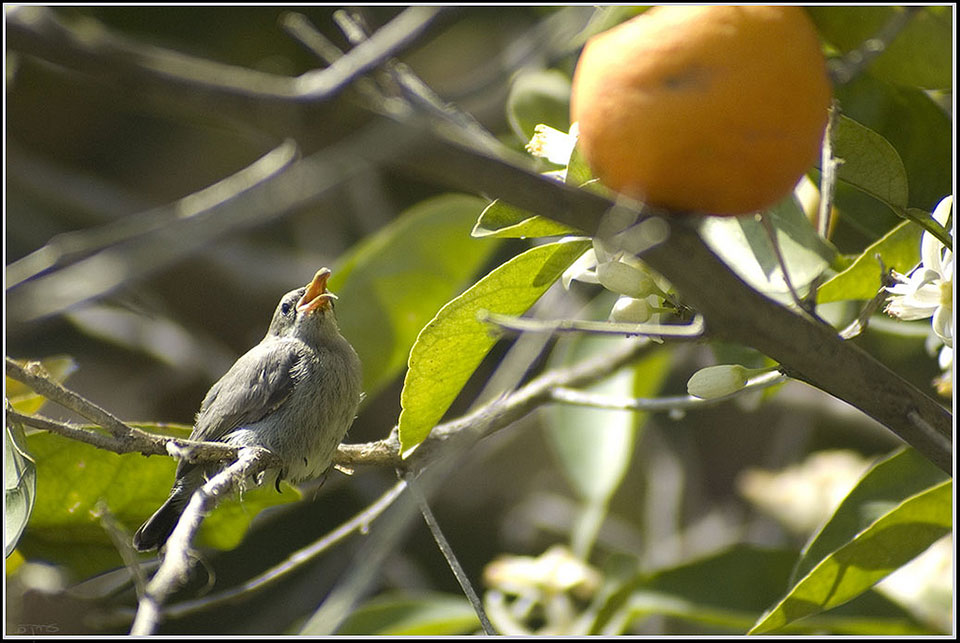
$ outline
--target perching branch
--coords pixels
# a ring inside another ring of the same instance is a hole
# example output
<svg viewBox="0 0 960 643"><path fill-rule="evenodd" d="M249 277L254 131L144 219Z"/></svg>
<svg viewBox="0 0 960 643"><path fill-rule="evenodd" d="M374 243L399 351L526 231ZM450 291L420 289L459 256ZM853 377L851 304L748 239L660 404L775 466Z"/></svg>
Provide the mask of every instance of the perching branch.
<svg viewBox="0 0 960 643"><path fill-rule="evenodd" d="M166 544L166 552L160 567L147 586L139 604L138 611L131 630L131 635L140 636L152 634L160 620L162 603L185 582L195 559L192 555L192 543L204 517L225 497L242 486L247 479L252 478L276 464L274 456L264 449L245 447L240 452L237 461L221 471L194 493Z"/></svg>
<svg viewBox="0 0 960 643"><path fill-rule="evenodd" d="M157 435L129 426L104 409L69 389L48 379L37 363L29 363L24 367L8 357L5 359L6 375L26 385L44 397L73 411L109 431L105 434L40 417L21 414L9 409L6 414L16 421L121 454L138 452L144 455L176 455L191 461L218 461L235 459L240 449L218 442L207 442Z"/></svg>

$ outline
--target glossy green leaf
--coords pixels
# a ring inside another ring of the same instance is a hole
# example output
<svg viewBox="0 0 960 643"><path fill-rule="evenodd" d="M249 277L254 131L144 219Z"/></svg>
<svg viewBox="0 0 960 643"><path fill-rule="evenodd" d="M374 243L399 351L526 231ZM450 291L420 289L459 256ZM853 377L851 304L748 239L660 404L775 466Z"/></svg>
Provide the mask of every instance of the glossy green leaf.
<svg viewBox="0 0 960 643"><path fill-rule="evenodd" d="M359 244L340 260L330 279L330 289L339 296L336 311L341 330L357 351L363 364L364 390L371 397L401 371L418 333L445 303L462 291L498 247L496 242L472 240L468 231L486 203L483 199L467 195L451 194L428 199L406 210L393 222Z"/></svg>
<svg viewBox="0 0 960 643"><path fill-rule="evenodd" d="M544 124L564 132L569 130L570 77L557 70L522 71L513 81L507 100L507 116L509 124L518 137L527 142L533 137L535 128L538 124Z"/></svg>
<svg viewBox="0 0 960 643"><path fill-rule="evenodd" d="M759 291L785 301L789 299L788 291L781 268L769 236L762 223L753 217L704 217L700 224L700 233L708 245L745 281ZM792 194L764 214L772 224L794 288L801 289L821 273L834 259L836 251L819 236L806 217Z"/></svg>
<svg viewBox="0 0 960 643"><path fill-rule="evenodd" d="M361 636L444 636L473 633L479 629L479 621L473 608L464 597L442 594L428 594L414 597L402 595L386 595L375 598L360 606L348 616L336 633L340 635Z"/></svg>
<svg viewBox="0 0 960 643"><path fill-rule="evenodd" d="M908 205L908 197L909 191L906 171L896 149L879 134L847 117L841 116L838 120L834 131L833 148L833 155L842 161L837 170L838 179L896 209L905 209Z"/></svg>
<svg viewBox="0 0 960 643"><path fill-rule="evenodd" d="M793 574L794 582L806 575L830 554L850 542L881 515L891 510L910 497L946 480L948 476L913 449L904 447L896 450L893 454L874 465L848 494L829 520L807 546Z"/></svg>
<svg viewBox="0 0 960 643"><path fill-rule="evenodd" d="M797 555L793 550L768 549L746 544L736 544L719 552L651 574L641 574L622 581L619 589L608 588L590 633L612 636L628 632L631 626L653 616L669 616L677 622L671 630L676 633L702 634L706 633L721 634L743 633L753 625L766 606L781 596ZM834 610L790 625L783 631L788 633L866 635L918 635L935 633L919 624L906 610L872 590Z"/></svg>
<svg viewBox="0 0 960 643"><path fill-rule="evenodd" d="M895 149L906 172L909 186L909 206L930 212L942 198L951 193L954 174L952 142L953 138L953 124L951 118L923 91L914 87L896 86L880 81L866 72L852 82L836 88L836 94L844 114L881 137ZM877 215L868 211L862 215L874 219Z"/></svg>
<svg viewBox="0 0 960 643"><path fill-rule="evenodd" d="M581 152L579 146L575 146L568 163L565 176L565 183L577 187L581 187L590 182L595 178L585 158ZM588 187L599 192L605 196L616 197L611 191L598 183L595 182Z"/></svg>
<svg viewBox="0 0 960 643"><path fill-rule="evenodd" d="M952 23L952 7L948 6L924 7L913 16L885 51L870 64L869 73L888 82L921 87L928 89L952 89L953 70L952 59L954 27ZM876 35L896 12L902 12L904 7L884 6L834 6L808 7L822 37L841 52L846 53Z"/></svg>
<svg viewBox="0 0 960 643"><path fill-rule="evenodd" d="M643 413L558 404L546 408L546 438L558 460L562 471L583 504L582 511L573 529L572 548L576 555L586 558L606 514L606 506L620 485L633 457L637 433L647 416ZM657 351L642 360L587 388L589 392L620 397L649 397L657 393L669 369L670 357L668 351ZM557 346L550 361L555 365L568 364L599 352L609 351L616 342L634 342L635 338L615 338L579 335ZM608 312L612 304L610 296L597 299L601 309Z"/></svg>
<svg viewBox="0 0 960 643"><path fill-rule="evenodd" d="M749 545L734 545L728 549L651 574L640 574L626 583L621 591L612 593L595 621L592 634L615 634L620 632L609 629L655 615L670 615L686 620L709 624L724 631L745 631L768 604L781 595L797 553L786 550L764 549Z"/></svg>
<svg viewBox="0 0 960 643"><path fill-rule="evenodd" d="M577 495L584 501L606 503L619 486L632 458L637 427L646 419L643 413L558 404L554 404L547 408L548 427L546 435L548 442L555 451L563 470ZM652 355L588 388L589 392L620 397L650 397L657 392L669 367L669 352L657 351ZM584 336L575 340L567 350L560 350L554 364L568 363L596 353L609 351L616 342L634 342L634 338L612 338Z"/></svg>
<svg viewBox="0 0 960 643"><path fill-rule="evenodd" d="M497 268L461 295L444 306L422 331L411 351L401 399L402 410L399 422L400 447L405 452L424 440L452 403L473 372L496 342L488 326L477 319L480 310L507 315L520 315L539 299L573 261L589 247L589 240L567 240L536 247L523 253Z"/></svg>
<svg viewBox="0 0 960 643"><path fill-rule="evenodd" d="M470 235L480 238L488 237L503 238L533 238L576 234L575 230L565 225L518 208L500 200L494 200L483 210Z"/></svg>
<svg viewBox="0 0 960 643"><path fill-rule="evenodd" d="M98 504L102 501L115 518L132 530L156 510L166 498L174 479L175 459L167 457L127 454L119 455L51 433L35 433L26 438L37 465L37 494L35 507L20 547L26 557L41 557L70 566L80 578L122 563L107 533L100 524ZM235 547L258 512L266 507L299 499L299 492L289 487L279 494L270 485L245 492L239 502L236 498L226 501L205 520L198 537L198 544L224 549ZM191 427L172 425L136 425L146 430L187 437Z"/></svg>
<svg viewBox="0 0 960 643"><path fill-rule="evenodd" d="M920 260L920 240L923 229L909 221L904 221L879 240L867 247L850 266L827 281L817 290L817 303L823 303L845 300L864 300L874 298L881 286L881 265L877 259L878 254L887 269L893 269L905 275L915 267Z"/></svg>
<svg viewBox="0 0 960 643"><path fill-rule="evenodd" d="M799 619L813 615L843 604L869 590L872 586L923 551L934 542L951 531L952 501L952 482L948 480L913 496L886 512L851 541L822 560L792 588L779 603L759 620L749 633L757 634L777 631Z"/></svg>

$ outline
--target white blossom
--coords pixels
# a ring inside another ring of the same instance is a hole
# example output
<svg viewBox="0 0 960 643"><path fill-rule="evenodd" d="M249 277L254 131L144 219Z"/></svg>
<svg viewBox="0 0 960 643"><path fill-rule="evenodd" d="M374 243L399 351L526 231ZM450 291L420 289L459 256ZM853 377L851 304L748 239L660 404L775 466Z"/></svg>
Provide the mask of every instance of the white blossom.
<svg viewBox="0 0 960 643"><path fill-rule="evenodd" d="M951 248L945 248L939 240L928 232L924 232L921 239L921 264L907 276L893 273L898 283L886 289L893 295L886 308L887 313L904 320L914 320L932 317L933 331L946 346L953 347L953 253ZM948 196L939 203L933 213L933 218L942 225L946 224L952 208L952 196Z"/></svg>
<svg viewBox="0 0 960 643"><path fill-rule="evenodd" d="M534 135L526 146L526 150L534 156L544 158L554 164L567 166L578 139L578 123L573 123L568 134L543 124L536 125Z"/></svg>

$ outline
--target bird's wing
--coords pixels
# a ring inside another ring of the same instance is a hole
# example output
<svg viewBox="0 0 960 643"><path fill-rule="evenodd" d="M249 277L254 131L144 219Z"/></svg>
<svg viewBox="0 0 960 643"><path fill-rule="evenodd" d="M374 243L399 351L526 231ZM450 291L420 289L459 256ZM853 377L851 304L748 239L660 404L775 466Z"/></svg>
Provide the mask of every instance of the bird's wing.
<svg viewBox="0 0 960 643"><path fill-rule="evenodd" d="M191 438L201 440L217 440L236 428L256 422L275 410L287 399L293 390L301 370L297 365L304 357L303 344L281 340L260 343L239 358L223 377L211 387L200 408Z"/></svg>

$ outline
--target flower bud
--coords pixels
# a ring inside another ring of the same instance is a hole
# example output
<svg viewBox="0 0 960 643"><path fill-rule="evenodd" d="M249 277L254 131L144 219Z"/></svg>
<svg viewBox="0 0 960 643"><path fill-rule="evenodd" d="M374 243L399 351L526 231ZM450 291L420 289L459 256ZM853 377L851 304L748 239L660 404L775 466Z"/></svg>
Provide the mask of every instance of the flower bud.
<svg viewBox="0 0 960 643"><path fill-rule="evenodd" d="M597 276L600 283L610 291L638 299L657 292L654 281L647 272L621 261L608 261L597 266Z"/></svg>
<svg viewBox="0 0 960 643"><path fill-rule="evenodd" d="M694 373L687 383L687 390L690 395L703 399L711 399L728 395L744 388L747 382L747 369L740 365L718 365L705 368Z"/></svg>
<svg viewBox="0 0 960 643"><path fill-rule="evenodd" d="M609 316L610 321L625 323L645 323L652 317L652 308L648 301L644 299L638 299L625 296L621 296L614 305Z"/></svg>

